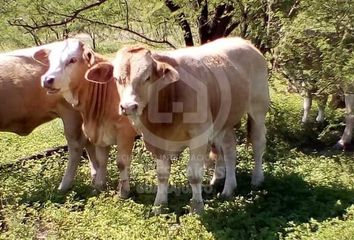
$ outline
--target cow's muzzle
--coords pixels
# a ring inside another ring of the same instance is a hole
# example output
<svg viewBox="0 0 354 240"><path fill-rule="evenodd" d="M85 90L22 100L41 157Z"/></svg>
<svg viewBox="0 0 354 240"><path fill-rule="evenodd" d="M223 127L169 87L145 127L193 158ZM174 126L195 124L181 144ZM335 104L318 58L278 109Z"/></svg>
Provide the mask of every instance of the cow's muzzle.
<svg viewBox="0 0 354 240"><path fill-rule="evenodd" d="M138 104L136 103L132 103L130 104L120 104L120 109L122 114L128 116L128 115L132 115L137 114L138 108Z"/></svg>
<svg viewBox="0 0 354 240"><path fill-rule="evenodd" d="M55 78L51 76L46 76L42 81L42 83L43 87L47 89L48 91L48 93L52 94L57 92L60 90L55 88L54 89L54 84Z"/></svg>
<svg viewBox="0 0 354 240"><path fill-rule="evenodd" d="M50 76L48 76L44 78L43 81L43 87L46 88L50 88L48 89L52 88L55 80L55 78Z"/></svg>

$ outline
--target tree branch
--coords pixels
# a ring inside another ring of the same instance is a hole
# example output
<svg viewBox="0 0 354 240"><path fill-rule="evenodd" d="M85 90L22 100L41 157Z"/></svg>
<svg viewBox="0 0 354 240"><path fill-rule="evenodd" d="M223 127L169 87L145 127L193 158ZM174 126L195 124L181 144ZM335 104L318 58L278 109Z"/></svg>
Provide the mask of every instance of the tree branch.
<svg viewBox="0 0 354 240"><path fill-rule="evenodd" d="M176 48L172 43L167 40L158 40L150 38L144 35L143 34L126 27L123 27L121 26L108 23L105 23L97 20L93 20L78 16L77 19L85 21L91 23L100 25L117 29L131 33L137 36L146 41L151 42L157 44L165 44L171 47L172 48Z"/></svg>
<svg viewBox="0 0 354 240"><path fill-rule="evenodd" d="M300 4L300 0L296 0L292 7L291 8L288 14L289 19L290 18L293 17L296 13L296 12L298 9Z"/></svg>
<svg viewBox="0 0 354 240"><path fill-rule="evenodd" d="M182 12L177 15L177 18L178 22L184 33L184 38L186 46L192 46L194 45L192 33L191 28L188 22L184 13ZM171 0L165 0L165 4L169 9L172 13L177 11L180 10L180 7Z"/></svg>
<svg viewBox="0 0 354 240"><path fill-rule="evenodd" d="M208 15L208 4L207 0L197 0L197 4L199 8L201 8L200 14L198 18L198 30L201 44L203 44L207 42L209 38L209 34Z"/></svg>
<svg viewBox="0 0 354 240"><path fill-rule="evenodd" d="M80 16L80 12L81 13L94 7L98 6L107 1L108 0L98 0L94 3L86 6L76 10L72 13L68 15L69 14L64 14L55 12L45 9L50 14L60 16L65 18L59 22L45 23L40 25L36 23L32 25L24 22L23 18L12 20L14 21L9 22L10 25L24 28L32 35L37 44L38 37L37 39L30 30L35 31L33 30L38 30L44 28L51 28L66 25L76 19L91 23L100 25L117 29L131 33L148 42L159 44L166 44L172 48L176 48L172 43L166 40L156 40L148 37L143 34L136 31L130 29L128 22L126 27L121 26L102 22L101 21L93 20ZM125 10L128 11L128 9Z"/></svg>
<svg viewBox="0 0 354 240"><path fill-rule="evenodd" d="M39 29L52 27L61 26L71 22L77 18L79 14L85 11L98 6L106 2L108 0L97 0L97 1L89 5L83 7L74 11L71 15L69 15L64 19L58 22L48 23L47 23L40 25L36 24L34 25L30 25L24 22L22 18L18 19L14 19L13 21L8 21L9 24L13 26L24 27L29 28L35 30L39 30Z"/></svg>

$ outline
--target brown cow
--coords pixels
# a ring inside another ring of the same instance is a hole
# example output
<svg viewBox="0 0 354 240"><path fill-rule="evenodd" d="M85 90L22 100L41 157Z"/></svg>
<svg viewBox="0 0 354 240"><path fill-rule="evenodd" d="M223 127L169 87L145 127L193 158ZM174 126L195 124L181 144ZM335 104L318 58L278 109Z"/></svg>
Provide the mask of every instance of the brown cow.
<svg viewBox="0 0 354 240"><path fill-rule="evenodd" d="M118 107L120 101L115 81L102 81L96 76L102 74L112 75L112 70L109 72L101 72L99 68L94 67L88 71L88 70L94 63L107 61L79 41L75 40L66 40L49 53L49 69L42 77L42 85L50 92L58 92L81 113L83 120L83 129L85 134L91 142L95 144L96 148L97 168L96 185L103 189L106 183L106 168L110 145L117 144L118 155L117 156L117 162L120 172L119 193L122 198L127 198L130 190L129 181L129 174L132 150L136 134L127 117L118 114ZM98 79L93 81L90 79Z"/></svg>
<svg viewBox="0 0 354 240"><path fill-rule="evenodd" d="M69 155L69 161L64 175L58 189L61 191L66 191L72 186L73 182L83 149L87 141L81 130L82 119L79 113L76 111L58 94L48 95L44 89L40 87L40 77L48 68L45 64L35 61L33 57L45 62L46 56L44 50L33 56L39 50L54 48L55 44L49 44L38 47L18 50L12 52L0 54L0 130L15 133L23 136L31 133L33 129L42 124L58 117L62 119L64 126L64 132L68 143ZM94 150L92 145L88 144L86 148L91 157Z"/></svg>
<svg viewBox="0 0 354 240"><path fill-rule="evenodd" d="M118 87L121 98L120 108L123 113L129 116L136 128L142 132L144 141L147 147L157 158L157 168L158 188L154 205L159 206L167 204L168 183L170 172L170 158L185 148L190 147L190 159L187 169L187 173L192 189L192 196L191 203L192 211L200 212L203 208L202 188L203 165L207 156L208 144L213 143L219 153L213 178L212 183L225 176L225 183L222 196L231 197L236 186L235 165L236 160L234 126L239 123L242 116L247 113L249 117L250 127L250 136L254 151L255 167L252 178L252 185L259 185L263 180L262 157L265 146L265 117L269 104L269 98L267 78L267 64L261 53L250 43L240 38L228 38L214 41L199 47L194 47L176 50L163 53L154 53L143 47L127 47L120 50L113 62L114 68L114 76L118 81ZM101 72L107 73L111 71L107 65L101 65ZM101 80L108 81L113 76L106 74L101 74Z"/></svg>

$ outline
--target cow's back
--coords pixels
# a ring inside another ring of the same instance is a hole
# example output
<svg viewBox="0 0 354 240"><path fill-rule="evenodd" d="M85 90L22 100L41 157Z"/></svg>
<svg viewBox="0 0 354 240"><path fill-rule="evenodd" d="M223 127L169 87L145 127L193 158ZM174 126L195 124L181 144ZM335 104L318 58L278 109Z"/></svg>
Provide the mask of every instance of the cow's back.
<svg viewBox="0 0 354 240"><path fill-rule="evenodd" d="M46 67L38 63L29 56L19 56L0 54L0 131L7 131L16 133L22 135L27 135L36 127L41 124L57 117L57 106L59 102L63 102L59 96L51 95L47 95L46 91L40 87L40 76L46 71Z"/></svg>
<svg viewBox="0 0 354 240"><path fill-rule="evenodd" d="M251 98L263 98L264 100L269 99L267 69L267 62L261 53L248 41L238 37L231 38L224 38L216 40L198 47L185 48L167 52L167 55L169 55L176 59L193 59L200 61L211 56L221 57L224 60L229 61L235 68L241 74L250 81L250 90Z"/></svg>
<svg viewBox="0 0 354 240"><path fill-rule="evenodd" d="M267 110L269 103L269 98L267 78L267 64L261 53L249 42L240 38L224 38L206 44L199 47L193 47L180 49L163 53L176 60L176 65L181 78L193 82L197 79L200 81L205 82L208 87L209 106L214 119L226 114L228 117L220 122L226 125L238 122L242 115L247 112L252 108L262 109ZM188 73L184 77L181 69ZM188 96L192 95L185 90L183 91Z"/></svg>

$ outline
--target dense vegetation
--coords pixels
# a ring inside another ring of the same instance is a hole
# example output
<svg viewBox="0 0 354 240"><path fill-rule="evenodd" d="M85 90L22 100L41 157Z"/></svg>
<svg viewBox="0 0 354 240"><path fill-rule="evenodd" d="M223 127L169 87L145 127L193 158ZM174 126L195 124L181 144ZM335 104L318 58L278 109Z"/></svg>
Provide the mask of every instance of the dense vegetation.
<svg viewBox="0 0 354 240"><path fill-rule="evenodd" d="M343 110L327 110L326 122L319 124L311 123L307 125L300 124L301 100L299 96L287 93L286 89L288 81L303 87L315 88L327 92L349 85L354 76L354 2L350 0L238 0L231 1L211 0L159 0L155 1L71 0L62 1L38 0L4 0L0 9L0 51L36 45L66 38L81 32L89 33L94 39L96 50L102 53L114 53L123 43L140 41L158 48L168 48L195 45L223 36L241 36L251 40L265 55L269 61L272 105L267 119L268 133L268 143L265 158L266 181L260 189L250 189L250 172L253 165L251 152L244 143L245 129L236 132L239 139L237 172L238 190L232 200L224 201L208 188L211 170L206 173L205 182L206 211L200 216L188 214L189 186L185 175L186 153L173 163L169 209L166 214L157 217L150 214L156 188L154 161L138 140L135 147L132 170L133 196L128 200L117 199L115 190L118 175L113 159L115 152L111 153L109 191L96 195L92 194L87 160L83 159L74 187L68 194L62 195L56 191L66 163L67 153L61 151L50 157L27 161L15 160L64 143L61 121L57 120L38 128L29 137L20 137L7 133L0 133L0 239L248 239L354 239L354 161L351 153L334 152L331 147L339 138L343 129Z"/></svg>

